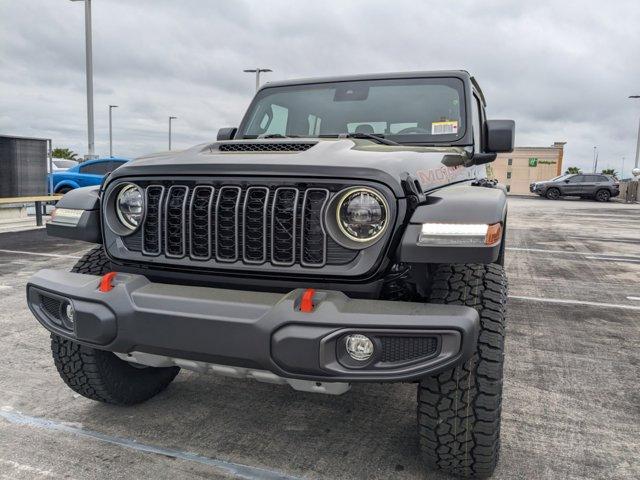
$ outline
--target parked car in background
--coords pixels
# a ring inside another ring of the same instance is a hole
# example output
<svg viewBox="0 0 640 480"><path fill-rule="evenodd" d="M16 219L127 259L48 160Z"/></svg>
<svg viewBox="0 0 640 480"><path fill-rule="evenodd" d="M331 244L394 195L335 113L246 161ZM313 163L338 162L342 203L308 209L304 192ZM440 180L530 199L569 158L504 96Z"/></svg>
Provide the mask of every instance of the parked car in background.
<svg viewBox="0 0 640 480"><path fill-rule="evenodd" d="M52 166L53 172L58 172L65 171L78 165L80 163L77 161L68 159L58 158L52 158ZM49 173L50 173L49 169L49 165L47 163L47 168Z"/></svg>
<svg viewBox="0 0 640 480"><path fill-rule="evenodd" d="M610 197L615 197L619 195L619 184L618 180L611 176L602 174L567 174L547 181L537 182L530 184L530 191L546 198L556 200L563 196L577 196L583 198L591 198L601 202L609 201Z"/></svg>
<svg viewBox="0 0 640 480"><path fill-rule="evenodd" d="M63 194L76 188L88 186L99 185L106 174L113 171L128 161L130 159L122 158L110 157L92 160L78 164L73 167L63 171L58 171L54 170L52 174L53 178L53 192L57 194Z"/></svg>

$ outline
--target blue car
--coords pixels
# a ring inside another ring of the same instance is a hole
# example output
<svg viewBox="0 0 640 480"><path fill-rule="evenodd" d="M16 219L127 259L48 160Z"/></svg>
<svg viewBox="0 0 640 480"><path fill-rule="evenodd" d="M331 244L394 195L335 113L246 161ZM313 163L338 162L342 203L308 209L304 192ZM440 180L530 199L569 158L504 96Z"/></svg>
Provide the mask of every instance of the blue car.
<svg viewBox="0 0 640 480"><path fill-rule="evenodd" d="M99 185L106 174L113 171L128 161L129 159L114 157L108 157L87 161L79 164L65 171L52 173L53 181L53 191L57 194L63 194L73 189L86 186Z"/></svg>

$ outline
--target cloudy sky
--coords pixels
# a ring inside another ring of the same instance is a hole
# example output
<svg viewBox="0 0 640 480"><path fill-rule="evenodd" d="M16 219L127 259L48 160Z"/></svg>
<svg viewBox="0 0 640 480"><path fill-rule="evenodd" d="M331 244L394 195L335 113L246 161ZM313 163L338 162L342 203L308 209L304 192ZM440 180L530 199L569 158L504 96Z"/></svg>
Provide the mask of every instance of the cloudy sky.
<svg viewBox="0 0 640 480"><path fill-rule="evenodd" d="M629 173L635 153L635 141L640 115L640 100L628 100L629 94L640 94L640 4L637 0L581 1L433 1L315 1L93 0L93 22L96 149L98 154L108 154L108 104L120 105L114 112L114 153L130 157L167 149L167 116L175 115L173 146L180 148L214 139L218 127L237 125L254 91L254 78L241 70L259 65L275 70L264 79L274 79L407 70L466 69L477 77L486 95L489 117L516 119L516 145L546 146L556 141L567 141L565 166L592 167L593 146L598 144L600 165L619 169L625 156L625 171ZM0 0L0 133L53 138L54 146L69 147L82 154L86 153L86 121L83 4L64 0Z"/></svg>

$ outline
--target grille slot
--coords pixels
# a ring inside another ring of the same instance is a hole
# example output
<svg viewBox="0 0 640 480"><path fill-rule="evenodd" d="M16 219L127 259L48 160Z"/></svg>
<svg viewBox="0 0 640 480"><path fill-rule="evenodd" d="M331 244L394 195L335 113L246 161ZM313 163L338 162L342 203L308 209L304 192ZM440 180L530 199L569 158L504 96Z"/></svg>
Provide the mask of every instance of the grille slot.
<svg viewBox="0 0 640 480"><path fill-rule="evenodd" d="M153 185L146 188L146 199L147 209L142 229L143 233L142 242L142 250L144 254L151 255L159 255L161 250L161 224L160 219L162 215L162 201L164 190L163 186Z"/></svg>
<svg viewBox="0 0 640 480"><path fill-rule="evenodd" d="M317 144L315 143L275 143L271 142L267 143L243 143L226 143L218 145L218 150L222 152L298 152L305 151Z"/></svg>
<svg viewBox="0 0 640 480"><path fill-rule="evenodd" d="M218 261L233 262L238 259L238 222L240 200L242 191L240 187L226 186L220 189L216 205L215 223L216 227L216 258Z"/></svg>
<svg viewBox="0 0 640 480"><path fill-rule="evenodd" d="M390 362L408 361L430 357L436 354L438 349L438 341L436 337L415 337L393 336L381 336L379 338L382 344L382 351L381 362Z"/></svg>
<svg viewBox="0 0 640 480"><path fill-rule="evenodd" d="M267 259L267 227L268 203L269 189L266 187L249 187L246 192L243 209L243 258L246 263L264 263Z"/></svg>
<svg viewBox="0 0 640 480"><path fill-rule="evenodd" d="M165 256L180 258L185 256L185 211L188 193L188 188L185 186L173 186L168 189L165 213L165 224L166 228L165 243L166 241L165 252Z"/></svg>
<svg viewBox="0 0 640 480"><path fill-rule="evenodd" d="M194 188L190 206L190 257L199 260L207 260L211 258L212 252L211 246L212 242L211 222L210 222L213 199L215 191L213 187L207 186L198 186Z"/></svg>
<svg viewBox="0 0 640 480"><path fill-rule="evenodd" d="M299 191L295 188L281 187L276 190L274 197L272 208L272 240L271 259L273 264L280 265L292 265L295 263L297 210Z"/></svg>
<svg viewBox="0 0 640 480"><path fill-rule="evenodd" d="M305 193L302 210L302 231L301 254L301 263L305 266L323 266L326 262L326 234L323 225L322 216L326 202L329 196L329 191L325 189L308 189Z"/></svg>

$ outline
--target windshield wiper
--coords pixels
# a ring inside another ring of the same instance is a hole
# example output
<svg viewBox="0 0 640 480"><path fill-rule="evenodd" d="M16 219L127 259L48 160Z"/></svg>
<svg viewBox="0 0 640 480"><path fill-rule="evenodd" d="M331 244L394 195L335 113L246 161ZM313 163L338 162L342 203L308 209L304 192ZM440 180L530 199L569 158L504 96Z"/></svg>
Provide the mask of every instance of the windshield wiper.
<svg viewBox="0 0 640 480"><path fill-rule="evenodd" d="M358 132L353 133L345 133L330 135L320 135L320 137L328 137L349 138L368 139L373 140L380 144L397 146L402 145L391 140L384 138L384 135L380 134L373 134Z"/></svg>
<svg viewBox="0 0 640 480"><path fill-rule="evenodd" d="M272 138L299 138L299 135L292 135L274 134L269 134L265 135L261 135L256 137L265 139Z"/></svg>

